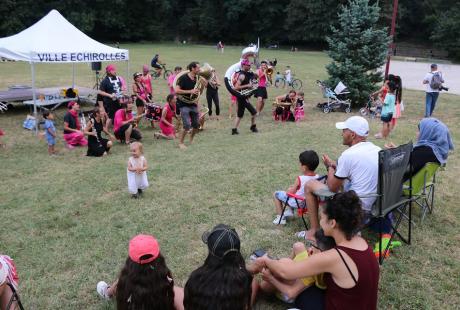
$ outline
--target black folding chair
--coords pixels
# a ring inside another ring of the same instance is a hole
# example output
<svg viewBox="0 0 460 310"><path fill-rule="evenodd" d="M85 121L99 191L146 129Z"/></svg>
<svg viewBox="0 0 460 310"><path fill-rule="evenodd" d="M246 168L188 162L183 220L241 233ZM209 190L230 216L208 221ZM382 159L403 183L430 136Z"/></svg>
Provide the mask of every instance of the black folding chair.
<svg viewBox="0 0 460 310"><path fill-rule="evenodd" d="M11 290L12 292L12 296L8 304L7 305L6 310L13 310L18 308L16 307L12 308L13 303L15 303L16 302L20 310L24 310L24 308L17 292L14 288L14 286L10 283L6 283Z"/></svg>
<svg viewBox="0 0 460 310"><path fill-rule="evenodd" d="M378 155L379 172L378 177L377 197L372 209L372 220L377 220L379 231L379 264L383 263L384 258L388 256L392 240L397 235L401 240L407 244L411 244L412 208L413 199L412 194L412 185L410 180L408 195L403 196L403 176L409 166L412 171L411 156L413 146L411 141L396 148L381 150ZM383 225L386 220L392 228L389 240L384 249L382 245ZM408 225L407 230L407 235L403 236L400 226L403 220L407 220ZM387 220L390 213L394 217L392 221Z"/></svg>

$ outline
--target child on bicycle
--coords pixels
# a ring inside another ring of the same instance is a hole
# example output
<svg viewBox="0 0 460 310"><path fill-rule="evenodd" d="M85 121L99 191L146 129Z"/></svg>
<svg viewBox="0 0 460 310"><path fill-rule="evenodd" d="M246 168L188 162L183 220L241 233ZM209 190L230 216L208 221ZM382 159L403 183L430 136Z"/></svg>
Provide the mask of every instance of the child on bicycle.
<svg viewBox="0 0 460 310"><path fill-rule="evenodd" d="M287 85L290 86L292 85L292 75L290 66L286 66L285 75L284 73L285 77L285 80Z"/></svg>
<svg viewBox="0 0 460 310"><path fill-rule="evenodd" d="M281 217L283 210L283 203L288 199L287 193L295 194L304 197L304 186L308 181L319 178L315 171L319 164L319 158L317 153L312 150L306 150L299 155L300 171L301 169L302 174L296 178L295 183L286 190L288 191L276 191L274 194L274 198L275 210L277 214L276 218L273 220L273 224L278 225L285 225L287 217L293 217L293 209L298 207L295 199L291 197L288 201L288 205L284 212L283 217ZM303 207L305 203L304 199L303 201L299 201L299 206Z"/></svg>

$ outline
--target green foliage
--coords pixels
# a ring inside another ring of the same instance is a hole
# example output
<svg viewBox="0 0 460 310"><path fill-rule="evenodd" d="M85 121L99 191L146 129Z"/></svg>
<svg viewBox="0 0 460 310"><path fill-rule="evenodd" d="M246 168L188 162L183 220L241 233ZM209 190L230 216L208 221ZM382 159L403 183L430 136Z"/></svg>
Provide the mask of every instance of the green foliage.
<svg viewBox="0 0 460 310"><path fill-rule="evenodd" d="M311 44L317 46L325 45L327 35L331 35L331 26L337 26L337 16L340 6L348 4L348 0L219 0L71 0L53 0L45 1L23 0L2 0L0 7L0 37L12 35L28 27L41 18L52 9L56 9L80 29L96 40L130 42L183 40L199 42L217 42L245 44L255 41L259 36L263 45L274 43L289 45ZM395 42L414 41L430 47L434 46L446 49L453 58L458 57L459 42L455 30L460 28L457 0L399 0ZM380 6L379 25L390 26L393 8L393 0L384 1L370 0L370 3Z"/></svg>
<svg viewBox="0 0 460 310"><path fill-rule="evenodd" d="M365 100L375 88L374 84L382 80L381 73L376 71L384 64L390 37L388 37L386 28L379 28L377 25L380 10L377 4L370 5L368 0L352 0L348 6L342 6L338 18L339 23L337 27L331 27L332 34L326 38L329 46L328 55L333 59L332 63L326 66L328 72L330 76L328 83L332 86L341 81L349 88L351 101L356 105Z"/></svg>
<svg viewBox="0 0 460 310"><path fill-rule="evenodd" d="M460 32L460 24L459 20L460 12L460 4L458 1L456 4L441 13L439 18L436 23L435 29L432 33L431 38L436 44L445 49L449 52L449 56L454 59L460 60L460 36L458 35Z"/></svg>

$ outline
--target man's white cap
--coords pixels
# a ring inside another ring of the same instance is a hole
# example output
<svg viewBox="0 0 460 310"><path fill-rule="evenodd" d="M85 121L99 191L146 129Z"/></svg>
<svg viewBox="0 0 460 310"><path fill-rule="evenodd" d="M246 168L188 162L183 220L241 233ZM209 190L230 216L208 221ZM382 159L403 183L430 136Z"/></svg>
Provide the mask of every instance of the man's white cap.
<svg viewBox="0 0 460 310"><path fill-rule="evenodd" d="M344 122L337 122L336 124L336 128L339 129L348 129L356 133L358 136L367 137L369 133L369 126L368 121L364 118L360 116L353 116L349 118Z"/></svg>

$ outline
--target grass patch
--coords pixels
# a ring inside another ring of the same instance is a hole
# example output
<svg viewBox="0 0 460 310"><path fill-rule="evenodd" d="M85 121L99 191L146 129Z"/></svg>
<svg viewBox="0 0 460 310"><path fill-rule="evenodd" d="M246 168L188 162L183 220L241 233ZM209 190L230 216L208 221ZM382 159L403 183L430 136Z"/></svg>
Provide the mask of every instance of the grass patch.
<svg viewBox="0 0 460 310"><path fill-rule="evenodd" d="M282 229L275 228L271 222L274 216L272 193L291 184L298 172L297 154L306 149L314 149L320 154L326 153L336 159L345 148L341 144L341 135L333 124L348 117L343 112L324 114L314 107L323 99L314 81L326 78L325 66L329 61L324 53L262 50L263 58L279 58L279 70L290 64L297 77L303 80L306 97L306 122L275 124L270 115L271 99L258 122L259 134L249 133L249 117L243 118L240 136L230 136L231 122L228 118L229 95L223 87L219 92L223 117L221 121L209 121L205 130L196 137L195 144L183 153L174 142L153 139L153 131L143 123L145 154L150 166L148 173L151 186L141 200L132 200L127 192L126 169L128 148L117 144L108 158L87 158L85 148L66 152L60 136L57 147L62 151L56 159L48 157L45 142L37 139L32 133L20 128L28 110L19 106L0 117L0 126L6 133L7 148L0 150L1 191L0 204L5 216L0 229L0 250L14 258L18 266L21 292L26 307L32 309L113 309L115 305L100 300L95 291L97 281L115 279L127 255L128 238L140 232L156 235L178 285L184 285L190 272L202 263L206 255L206 248L199 240L203 231L220 222L232 224L241 235L243 256L247 257L256 248L264 248L278 256L287 255L294 240L294 232L302 228L300 220L292 221ZM423 223L417 221L413 237L413 245L397 248L381 270L379 304L380 309L420 309L455 308L460 302L459 234L459 210L456 205L457 173L459 166L458 154L450 155L447 169L439 173L434 214L427 217ZM194 60L209 62L221 74L240 57L241 48L227 46L222 56L209 46L153 45L124 45L131 51L131 71L140 70L142 64L149 63L153 51L158 51L170 68ZM404 94L405 111L391 139L398 144L415 138L416 126L424 111L424 92L406 90ZM448 125L455 141L460 137L458 96L442 93L435 114ZM68 85L71 81L71 65L37 65L37 81L39 86ZM28 63L13 63L0 63L0 90L12 84L31 84ZM91 87L94 82L89 65L77 65L76 85ZM164 80L154 81L154 98L159 101L164 98L168 91ZM286 309L285 305L273 300L260 300L255 309ZM375 133L380 127L379 121L371 120L371 132ZM284 92L280 89L270 88L270 99ZM129 78L124 64L118 64L120 74ZM62 123L57 123L58 132L62 132ZM58 114L62 116L65 109L59 109ZM384 141L373 141L380 146Z"/></svg>

